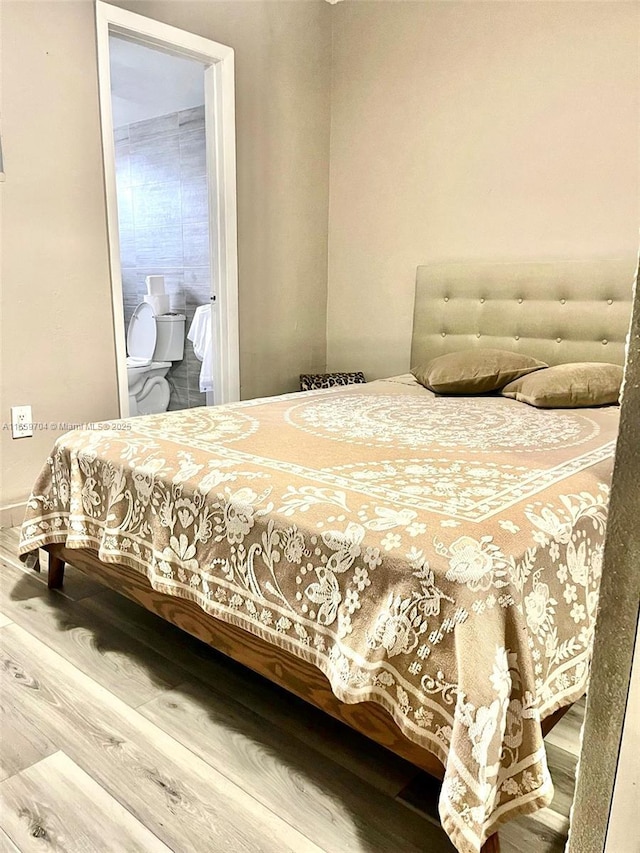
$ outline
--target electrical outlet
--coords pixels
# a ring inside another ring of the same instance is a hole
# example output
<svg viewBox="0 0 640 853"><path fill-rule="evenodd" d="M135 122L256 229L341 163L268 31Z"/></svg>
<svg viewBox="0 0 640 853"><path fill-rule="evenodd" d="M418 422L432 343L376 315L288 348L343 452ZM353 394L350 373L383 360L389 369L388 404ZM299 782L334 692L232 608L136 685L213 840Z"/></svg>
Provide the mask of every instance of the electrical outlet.
<svg viewBox="0 0 640 853"><path fill-rule="evenodd" d="M33 430L32 411L31 406L16 406L11 407L12 423L12 435L13 439L33 436Z"/></svg>

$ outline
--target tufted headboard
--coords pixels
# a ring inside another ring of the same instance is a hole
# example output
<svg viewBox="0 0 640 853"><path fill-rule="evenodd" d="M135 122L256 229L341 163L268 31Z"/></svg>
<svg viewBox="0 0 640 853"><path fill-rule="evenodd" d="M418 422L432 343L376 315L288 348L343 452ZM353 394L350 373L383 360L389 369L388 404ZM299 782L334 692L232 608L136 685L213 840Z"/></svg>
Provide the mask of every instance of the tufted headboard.
<svg viewBox="0 0 640 853"><path fill-rule="evenodd" d="M633 280L635 276L635 260L576 260L524 263L463 262L418 266L417 273L411 357L411 367L444 353L476 347L493 347L528 354L552 364L581 361L602 361L624 364L626 338L629 326Z"/></svg>

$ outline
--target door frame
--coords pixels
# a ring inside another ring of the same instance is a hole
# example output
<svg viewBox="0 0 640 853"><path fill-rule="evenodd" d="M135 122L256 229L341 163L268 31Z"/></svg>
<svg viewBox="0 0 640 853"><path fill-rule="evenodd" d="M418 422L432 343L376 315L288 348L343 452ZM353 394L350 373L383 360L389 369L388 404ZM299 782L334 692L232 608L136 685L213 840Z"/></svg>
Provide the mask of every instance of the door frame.
<svg viewBox="0 0 640 853"><path fill-rule="evenodd" d="M207 176L210 218L210 261L212 285L216 308L212 313L212 322L216 323L213 338L217 337L220 359L214 358L215 382L220 404L240 400L239 357L236 164L235 139L235 92L234 49L211 40L103 2L96 0L96 21L99 93L114 329L120 411L121 418L129 416L129 399L126 365L126 336L124 318L118 218L109 50L109 36L113 34L127 37L138 43L161 48L167 52L205 63L205 128L207 148Z"/></svg>

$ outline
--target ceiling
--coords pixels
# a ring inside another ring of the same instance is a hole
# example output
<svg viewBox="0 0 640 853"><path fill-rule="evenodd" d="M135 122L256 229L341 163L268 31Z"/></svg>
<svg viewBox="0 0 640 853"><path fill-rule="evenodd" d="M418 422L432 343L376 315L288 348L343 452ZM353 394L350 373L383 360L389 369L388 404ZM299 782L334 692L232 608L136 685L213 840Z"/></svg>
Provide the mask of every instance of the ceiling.
<svg viewBox="0 0 640 853"><path fill-rule="evenodd" d="M111 34L110 39L110 56L113 123L117 127L204 104L204 65L194 60L173 55Z"/></svg>

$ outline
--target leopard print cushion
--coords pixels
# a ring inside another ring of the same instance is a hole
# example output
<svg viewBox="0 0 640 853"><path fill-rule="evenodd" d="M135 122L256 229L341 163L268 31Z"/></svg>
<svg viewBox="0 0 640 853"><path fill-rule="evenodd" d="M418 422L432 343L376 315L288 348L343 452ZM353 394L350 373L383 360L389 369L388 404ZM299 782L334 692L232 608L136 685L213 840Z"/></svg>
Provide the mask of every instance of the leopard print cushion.
<svg viewBox="0 0 640 853"><path fill-rule="evenodd" d="M314 390L338 386L343 386L353 384L359 384L367 382L362 372L357 372L347 373L342 372L338 373L314 374L300 374L300 391Z"/></svg>

